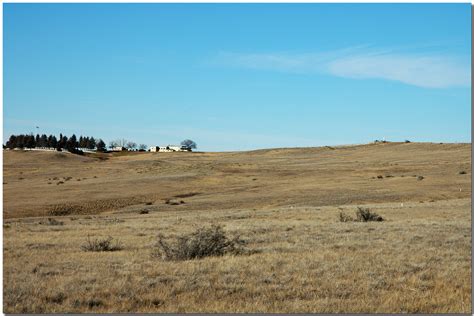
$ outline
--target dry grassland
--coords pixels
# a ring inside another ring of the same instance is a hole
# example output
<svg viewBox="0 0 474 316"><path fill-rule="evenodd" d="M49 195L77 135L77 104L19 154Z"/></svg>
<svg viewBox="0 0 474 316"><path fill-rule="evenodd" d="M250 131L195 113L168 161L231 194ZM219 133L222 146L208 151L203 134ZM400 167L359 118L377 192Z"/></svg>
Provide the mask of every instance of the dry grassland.
<svg viewBox="0 0 474 316"><path fill-rule="evenodd" d="M417 312L471 313L471 181L470 144L412 144L388 143L350 147L286 149L233 153L145 154L87 157L56 153L4 152L4 313L105 312L368 312L391 313ZM222 224L230 237L239 235L252 254L223 256L183 261L165 261L152 256L158 235L178 236L209 224ZM120 242L124 249L110 252L88 252L81 249L88 236L95 238L113 237ZM339 212L353 215L357 206L365 206L383 216L384 222L339 222Z"/></svg>

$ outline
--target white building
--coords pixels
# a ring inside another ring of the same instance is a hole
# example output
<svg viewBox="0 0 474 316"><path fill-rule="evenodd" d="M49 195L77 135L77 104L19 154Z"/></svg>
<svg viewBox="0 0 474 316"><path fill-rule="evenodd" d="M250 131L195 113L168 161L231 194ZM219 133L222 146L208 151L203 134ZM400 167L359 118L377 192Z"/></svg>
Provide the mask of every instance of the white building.
<svg viewBox="0 0 474 316"><path fill-rule="evenodd" d="M116 146L112 148L111 151L126 151L127 149L125 147L121 146Z"/></svg>
<svg viewBox="0 0 474 316"><path fill-rule="evenodd" d="M170 145L166 145L168 146L153 146L149 148L150 152L176 152L187 151L191 151L191 148L190 148L186 146Z"/></svg>

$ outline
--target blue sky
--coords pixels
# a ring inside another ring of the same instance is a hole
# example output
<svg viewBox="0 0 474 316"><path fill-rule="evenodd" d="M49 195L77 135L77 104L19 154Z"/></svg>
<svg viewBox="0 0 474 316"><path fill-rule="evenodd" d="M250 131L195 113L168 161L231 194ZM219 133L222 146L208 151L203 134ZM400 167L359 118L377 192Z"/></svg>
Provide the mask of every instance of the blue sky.
<svg viewBox="0 0 474 316"><path fill-rule="evenodd" d="M471 36L470 3L462 4L4 4L4 142L11 134L37 132L42 133L88 135L102 138L107 142L120 137L149 145L173 144L187 138L194 139L200 150L219 151L280 147L295 147L363 143L383 138L396 141L471 142L470 70Z"/></svg>

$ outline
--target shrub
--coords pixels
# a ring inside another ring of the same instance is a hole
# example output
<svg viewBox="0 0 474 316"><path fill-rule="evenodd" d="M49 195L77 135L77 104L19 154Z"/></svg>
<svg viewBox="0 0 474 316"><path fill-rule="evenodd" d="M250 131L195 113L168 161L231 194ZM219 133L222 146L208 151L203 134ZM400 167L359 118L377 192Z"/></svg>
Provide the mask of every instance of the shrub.
<svg viewBox="0 0 474 316"><path fill-rule="evenodd" d="M462 175L466 174L468 172L464 171L460 171L459 174Z"/></svg>
<svg viewBox="0 0 474 316"><path fill-rule="evenodd" d="M411 143L411 141L409 140L405 140L405 143Z"/></svg>
<svg viewBox="0 0 474 316"><path fill-rule="evenodd" d="M142 210L138 213L141 214L147 214L150 212L147 210Z"/></svg>
<svg viewBox="0 0 474 316"><path fill-rule="evenodd" d="M78 211L77 210L75 207L67 205L56 205L52 206L48 213L49 213L50 216L65 216L73 214L73 213Z"/></svg>
<svg viewBox="0 0 474 316"><path fill-rule="evenodd" d="M377 178L379 179L383 179L383 176L382 175L378 175Z"/></svg>
<svg viewBox="0 0 474 316"><path fill-rule="evenodd" d="M422 176L418 176L417 179L419 181L423 180L425 178Z"/></svg>
<svg viewBox="0 0 474 316"><path fill-rule="evenodd" d="M365 208L359 207L358 208L356 212L356 220L361 222L376 221L383 221L383 218L379 215L374 212L371 212L369 208Z"/></svg>
<svg viewBox="0 0 474 316"><path fill-rule="evenodd" d="M97 252L104 251L115 251L122 250L123 248L122 244L118 240L114 240L113 238L109 236L108 238L102 239L97 239L91 240L89 236L88 237L85 243L81 246L82 250L87 251L93 251Z"/></svg>
<svg viewBox="0 0 474 316"><path fill-rule="evenodd" d="M245 251L238 245L242 243L238 236L231 239L227 237L223 229L220 225L213 225L207 228L203 226L194 232L177 237L175 241L170 243L161 235L158 236L158 239L153 256L172 261L198 259L210 256L222 256L226 254L240 254Z"/></svg>
<svg viewBox="0 0 474 316"><path fill-rule="evenodd" d="M352 221L358 222L379 221L383 221L384 219L379 215L374 212L371 212L370 209L366 208L358 207L355 213L356 217L355 219L352 217L342 212L339 213L339 221L342 222L354 222Z"/></svg>

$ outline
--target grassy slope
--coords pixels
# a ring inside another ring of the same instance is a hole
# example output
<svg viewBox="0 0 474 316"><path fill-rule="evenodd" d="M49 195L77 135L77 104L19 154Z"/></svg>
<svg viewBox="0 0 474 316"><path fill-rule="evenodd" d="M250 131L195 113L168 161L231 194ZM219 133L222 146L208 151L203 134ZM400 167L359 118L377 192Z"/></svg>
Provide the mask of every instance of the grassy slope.
<svg viewBox="0 0 474 316"><path fill-rule="evenodd" d="M322 148L268 150L242 153L206 153L158 155L148 153L100 161L86 157L56 156L50 153L5 153L4 158L4 218L4 312L385 312L470 312L471 279L470 234L470 145L436 144L378 144L334 149ZM246 246L259 252L248 256L231 256L179 262L164 262L150 257L158 233L172 236L191 231L197 226L211 223L223 224L230 235L239 234L247 242ZM103 253L82 252L81 247L87 235L98 237L112 236L121 240L125 248L119 252ZM387 220L380 223L340 223L337 218L341 209L350 214L361 204L369 206ZM44 225L44 218L33 218L55 203L70 207L74 215L56 218L65 224L58 226ZM176 199L185 201L184 205L167 205L161 199L189 193L200 194ZM48 178L73 176L63 184L47 184ZM395 176L376 180L371 177L389 174ZM420 182L412 175L424 175ZM138 214L147 209L149 214Z"/></svg>
<svg viewBox="0 0 474 316"><path fill-rule="evenodd" d="M4 152L4 218L32 216L42 216L52 210L64 210L72 214L95 214L145 202L152 202L165 208L163 201L182 194L199 193L194 196L182 199L186 202L179 210L250 208L265 208L288 205L314 206L397 201L439 200L470 197L470 144L392 144L388 143L330 149L324 148L284 149L229 153L140 153L135 155L117 156L104 160L58 153L41 152ZM392 175L392 178L373 179L379 175ZM417 175L425 176L425 180L417 181ZM467 175L458 175L461 170L467 171Z"/></svg>

